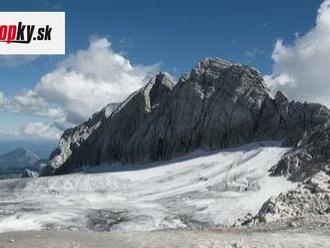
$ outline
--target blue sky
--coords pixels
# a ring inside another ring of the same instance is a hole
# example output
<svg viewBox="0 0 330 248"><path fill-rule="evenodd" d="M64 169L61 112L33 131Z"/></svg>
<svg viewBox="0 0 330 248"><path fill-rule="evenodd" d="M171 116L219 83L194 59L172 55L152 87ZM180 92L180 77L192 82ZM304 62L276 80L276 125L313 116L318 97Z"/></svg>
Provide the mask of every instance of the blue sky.
<svg viewBox="0 0 330 248"><path fill-rule="evenodd" d="M323 1L317 0L282 0L272 1L258 0L248 1L244 0L232 1L206 0L202 1L144 0L135 1L75 0L23 0L12 0L1 3L0 11L66 11L66 56L43 56L15 64L11 64L4 62L0 64L0 91L8 98L15 96L24 90L33 89L43 75L54 70L58 64L70 54L74 54L79 50L87 49L91 39L98 37L107 38L111 43L111 49L127 58L133 64L153 65L157 64L162 70L166 70L177 76L190 68L201 59L208 56L215 56L222 57L231 61L255 65L264 74L272 74L275 62L271 58L277 39L283 39L285 44L292 44L297 37L310 31L315 26L317 11ZM0 112L0 132L5 133L11 132L30 121L52 123L53 120L47 117L38 117L29 113L14 113Z"/></svg>

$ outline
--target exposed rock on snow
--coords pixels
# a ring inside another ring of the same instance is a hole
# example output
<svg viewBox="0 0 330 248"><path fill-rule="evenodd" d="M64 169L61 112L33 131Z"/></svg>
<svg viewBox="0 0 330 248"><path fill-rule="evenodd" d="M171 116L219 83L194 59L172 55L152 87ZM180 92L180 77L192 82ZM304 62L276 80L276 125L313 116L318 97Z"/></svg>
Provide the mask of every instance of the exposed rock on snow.
<svg viewBox="0 0 330 248"><path fill-rule="evenodd" d="M329 164L330 154L330 124L326 123L306 133L299 143L297 148L289 152L282 158L278 164L271 168L271 173L275 176L287 176L290 180L301 182L299 186L293 190L270 199L265 203L258 214L253 219L260 222L273 221L282 218L293 218L311 215L330 214L330 168Z"/></svg>
<svg viewBox="0 0 330 248"><path fill-rule="evenodd" d="M296 102L289 102L283 93L278 92L274 99L270 94L260 73L251 67L239 64L234 64L218 58L207 58L200 62L188 73L182 76L174 87L169 74L161 73L151 80L145 87L134 93L120 105L116 109L111 115L96 115L90 120L82 125L67 131L63 134L58 147L50 157L48 165L42 174L47 175L69 173L83 166L92 165L108 164L119 161L125 163L144 163L153 161L166 160L189 153L201 148L213 150L236 146L259 140L285 140L288 145L295 145L307 130L325 122L330 116L329 110L321 105Z"/></svg>
<svg viewBox="0 0 330 248"><path fill-rule="evenodd" d="M283 159L275 166L271 169L272 175L277 176L283 175L288 176L290 180L297 181L302 181L312 176L320 171L330 171L328 166L330 157L330 122L327 122L305 133L304 137L300 140L296 149L291 151L283 157Z"/></svg>
<svg viewBox="0 0 330 248"><path fill-rule="evenodd" d="M22 178L33 178L38 177L39 173L38 175L38 172L27 169L26 168L22 174Z"/></svg>
<svg viewBox="0 0 330 248"><path fill-rule="evenodd" d="M330 189L329 185L330 179L329 175L322 171L316 174L293 190L288 191L290 192L280 194L279 196L270 198L267 202L265 202L259 212L252 220L252 222L268 222L275 221L280 219L297 218L316 215L330 214Z"/></svg>

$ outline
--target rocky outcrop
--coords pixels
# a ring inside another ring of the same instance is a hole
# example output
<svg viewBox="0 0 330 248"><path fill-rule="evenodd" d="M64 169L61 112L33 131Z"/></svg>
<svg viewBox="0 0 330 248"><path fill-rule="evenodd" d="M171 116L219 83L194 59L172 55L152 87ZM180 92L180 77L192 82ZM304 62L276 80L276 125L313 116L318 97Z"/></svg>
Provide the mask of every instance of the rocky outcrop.
<svg viewBox="0 0 330 248"><path fill-rule="evenodd" d="M35 178L39 176L38 172L30 170L31 169L25 169L24 172L23 172L21 177L24 178Z"/></svg>
<svg viewBox="0 0 330 248"><path fill-rule="evenodd" d="M289 180L300 183L295 189L271 198L263 205L258 214L247 222L268 222L286 218L298 218L313 215L322 215L330 213L330 167L329 163L330 155L330 123L327 122L306 132L302 139L298 143L297 147L289 152L280 160L278 164L271 168L271 175L276 176L286 176Z"/></svg>
<svg viewBox="0 0 330 248"><path fill-rule="evenodd" d="M304 218L302 217L330 214L330 170L326 171L320 171L298 185L295 189L285 193L283 193L278 196L274 196L264 203L257 215L247 221L246 223L260 223L269 222L286 219L291 219Z"/></svg>
<svg viewBox="0 0 330 248"><path fill-rule="evenodd" d="M154 78L144 87L131 95L122 103L107 117L103 114L98 113L87 122L82 125L67 131L63 134L58 147L51 156L42 174L47 175L69 173L83 166L104 164L108 164L119 161L125 163L143 163L160 160L167 160L193 151L197 149L218 149L236 146L259 140L284 140L286 144L295 145L305 132L326 122L330 116L329 110L322 105L296 102L288 100L283 93L279 92L273 98L265 84L262 76L258 71L251 67L239 64L233 64L218 58L207 58L200 62L188 73L182 76L175 86L169 75L165 73L161 73Z"/></svg>
<svg viewBox="0 0 330 248"><path fill-rule="evenodd" d="M271 174L274 176L287 176L290 180L295 181L303 181L311 177L315 174L321 171L328 172L328 166L330 158L330 122L327 122L321 125L320 125L306 133L303 137L299 142L296 149L292 150L284 156L278 164L271 169Z"/></svg>

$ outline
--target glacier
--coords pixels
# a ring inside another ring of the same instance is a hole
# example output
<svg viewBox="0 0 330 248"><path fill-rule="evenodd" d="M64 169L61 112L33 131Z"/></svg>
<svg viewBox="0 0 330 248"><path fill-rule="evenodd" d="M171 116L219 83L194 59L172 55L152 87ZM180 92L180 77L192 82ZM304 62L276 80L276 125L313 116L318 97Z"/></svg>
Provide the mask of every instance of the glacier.
<svg viewBox="0 0 330 248"><path fill-rule="evenodd" d="M187 155L165 162L157 162L139 165L123 165L119 163L94 167L87 167L82 171L67 175L22 179L0 180L0 232L35 230L113 231L145 231L176 228L215 228L235 224L237 220L249 214L256 214L264 202L270 197L293 188L298 184L290 182L284 177L270 177L269 171L290 148L281 147L278 142L263 142L253 143L235 148L216 151L199 150Z"/></svg>

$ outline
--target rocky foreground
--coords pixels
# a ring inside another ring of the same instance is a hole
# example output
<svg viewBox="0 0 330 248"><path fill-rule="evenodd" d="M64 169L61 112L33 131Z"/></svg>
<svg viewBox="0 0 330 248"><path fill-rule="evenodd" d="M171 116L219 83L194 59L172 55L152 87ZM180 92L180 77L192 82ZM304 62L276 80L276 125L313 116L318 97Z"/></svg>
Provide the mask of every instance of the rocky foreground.
<svg viewBox="0 0 330 248"><path fill-rule="evenodd" d="M296 227L286 228L277 223L270 226L262 226L246 229L225 229L220 231L200 230L170 230L150 232L110 233L100 233L90 232L86 233L78 232L51 232L47 231L37 232L21 232L0 234L0 247L13 248L28 248L32 247L49 248L88 248L92 247L105 248L134 248L138 247L145 248L170 248L174 247L187 248L266 248L271 247L304 248L316 248L329 247L330 241L330 232L329 219L323 217L316 222L308 220L301 220L295 222Z"/></svg>

